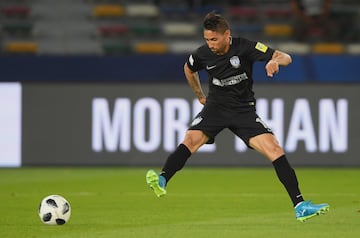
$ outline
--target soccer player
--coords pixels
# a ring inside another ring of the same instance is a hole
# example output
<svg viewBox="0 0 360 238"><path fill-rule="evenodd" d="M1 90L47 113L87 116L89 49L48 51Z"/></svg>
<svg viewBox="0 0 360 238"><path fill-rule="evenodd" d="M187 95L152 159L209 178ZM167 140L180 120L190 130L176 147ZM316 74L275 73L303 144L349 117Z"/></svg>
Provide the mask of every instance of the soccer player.
<svg viewBox="0 0 360 238"><path fill-rule="evenodd" d="M271 161L278 177L288 193L294 206L297 220L304 221L329 210L329 204L314 204L309 201L304 201L298 185L298 181L295 172L289 163L283 150L278 143L276 138L269 127L261 119L256 113L256 102L252 88L253 82L252 73L254 61L267 61L265 68L267 75L271 77L278 72L280 66L286 66L291 63L291 58L288 54L271 48L259 42L255 42L241 37L232 37L228 22L223 16L211 12L206 15L203 22L203 34L206 42L190 55L184 66L184 73L190 86L197 98L204 106L200 113L195 117L187 131L184 139L173 153L169 155L159 175L153 170L147 171L146 178L147 183L158 197L164 196L166 192L166 186L177 171L181 170L190 156L198 150L202 145L212 143L218 133L227 128L244 141L248 147L259 152ZM198 70L206 69L209 76L209 91L207 97L203 92L199 78Z"/></svg>

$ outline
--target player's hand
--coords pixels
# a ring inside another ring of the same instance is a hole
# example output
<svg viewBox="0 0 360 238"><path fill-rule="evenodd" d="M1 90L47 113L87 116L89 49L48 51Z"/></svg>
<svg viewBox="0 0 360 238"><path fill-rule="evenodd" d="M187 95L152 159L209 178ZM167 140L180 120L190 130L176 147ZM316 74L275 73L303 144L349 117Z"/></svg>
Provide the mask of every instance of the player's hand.
<svg viewBox="0 0 360 238"><path fill-rule="evenodd" d="M267 76L272 77L273 77L273 75L279 72L279 64L278 62L274 60L270 60L266 65L265 67L267 74Z"/></svg>
<svg viewBox="0 0 360 238"><path fill-rule="evenodd" d="M199 102L203 105L205 105L206 101L206 97L201 97L203 98L199 98Z"/></svg>

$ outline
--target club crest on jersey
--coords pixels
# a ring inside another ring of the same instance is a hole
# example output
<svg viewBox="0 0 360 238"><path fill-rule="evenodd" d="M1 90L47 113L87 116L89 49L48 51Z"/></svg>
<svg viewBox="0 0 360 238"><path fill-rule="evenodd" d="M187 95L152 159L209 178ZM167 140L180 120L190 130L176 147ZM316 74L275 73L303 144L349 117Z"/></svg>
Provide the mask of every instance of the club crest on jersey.
<svg viewBox="0 0 360 238"><path fill-rule="evenodd" d="M233 67L235 68L239 68L240 66L240 60L238 56L234 56L230 58L230 62Z"/></svg>

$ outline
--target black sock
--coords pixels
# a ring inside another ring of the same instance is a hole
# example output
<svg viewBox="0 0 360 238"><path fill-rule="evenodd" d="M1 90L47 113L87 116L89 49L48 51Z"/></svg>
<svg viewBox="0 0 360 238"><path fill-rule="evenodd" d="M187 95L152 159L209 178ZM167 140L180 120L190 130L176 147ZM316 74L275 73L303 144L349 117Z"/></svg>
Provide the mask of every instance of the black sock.
<svg viewBox="0 0 360 238"><path fill-rule="evenodd" d="M166 181L169 182L169 180L173 177L175 173L183 168L187 160L191 155L190 151L184 144L180 144L175 151L171 154L170 154L165 163L161 173L159 174L164 177L165 177Z"/></svg>
<svg viewBox="0 0 360 238"><path fill-rule="evenodd" d="M286 189L293 203L294 207L300 202L304 201L304 200L299 189L298 181L295 172L288 162L288 161L285 155L284 155L272 162L272 163L276 171L277 175L279 179Z"/></svg>

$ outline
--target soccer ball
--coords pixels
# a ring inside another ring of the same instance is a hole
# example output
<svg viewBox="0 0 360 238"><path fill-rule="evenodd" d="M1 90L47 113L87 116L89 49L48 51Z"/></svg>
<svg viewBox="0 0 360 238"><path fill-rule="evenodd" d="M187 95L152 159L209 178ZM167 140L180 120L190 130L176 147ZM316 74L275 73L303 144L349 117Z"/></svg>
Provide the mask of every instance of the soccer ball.
<svg viewBox="0 0 360 238"><path fill-rule="evenodd" d="M70 204L63 196L57 195L49 195L42 200L39 207L38 213L41 220L44 224L51 225L63 225L69 221L71 214L71 209Z"/></svg>

